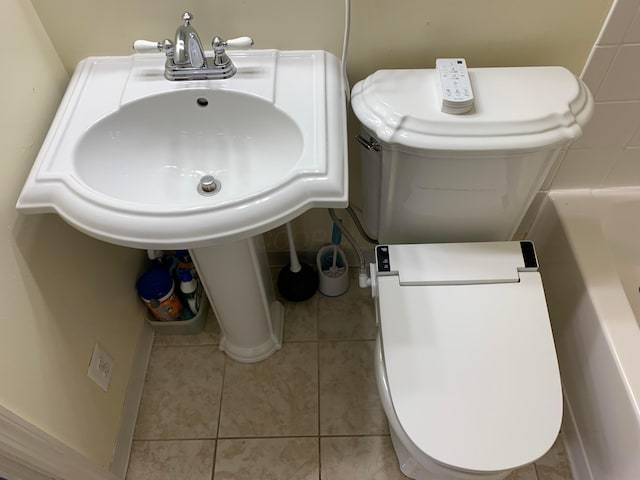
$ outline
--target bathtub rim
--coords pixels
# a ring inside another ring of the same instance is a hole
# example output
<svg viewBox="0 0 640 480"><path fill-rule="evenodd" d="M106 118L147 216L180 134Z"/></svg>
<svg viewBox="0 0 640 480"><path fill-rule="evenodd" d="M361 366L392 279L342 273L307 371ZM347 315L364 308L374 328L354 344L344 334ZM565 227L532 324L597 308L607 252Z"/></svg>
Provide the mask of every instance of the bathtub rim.
<svg viewBox="0 0 640 480"><path fill-rule="evenodd" d="M624 383L628 398L633 406L637 418L640 418L640 330L640 326L629 303L619 276L614 266L615 262L602 227L601 217L613 204L636 200L640 207L640 187L626 188L580 189L550 191L547 196L556 212L559 221L573 253L609 348L614 354L617 369ZM593 281L594 277L600 279L596 285Z"/></svg>

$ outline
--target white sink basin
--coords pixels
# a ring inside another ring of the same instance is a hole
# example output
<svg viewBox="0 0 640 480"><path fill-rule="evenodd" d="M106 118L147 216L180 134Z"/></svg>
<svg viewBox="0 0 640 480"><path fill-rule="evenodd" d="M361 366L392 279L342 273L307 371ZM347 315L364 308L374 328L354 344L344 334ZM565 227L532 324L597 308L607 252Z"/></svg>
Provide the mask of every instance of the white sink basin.
<svg viewBox="0 0 640 480"><path fill-rule="evenodd" d="M109 197L143 205L158 206L170 212L192 207L205 207L247 200L263 194L289 180L296 174L295 167L303 152L303 135L296 123L272 103L255 96L223 90L190 89L161 94L132 102L94 124L80 139L74 153L74 168L80 181L92 189ZM202 175L212 174L222 185L215 199L198 193L197 187Z"/></svg>
<svg viewBox="0 0 640 480"><path fill-rule="evenodd" d="M23 213L57 212L74 227L97 238L121 245L144 248L195 248L248 238L269 230L314 207L344 207L347 203L346 115L342 80L337 59L324 51L257 51L229 53L239 71L233 78L222 80L169 82L163 76L164 58L162 54L88 58L79 64L16 206ZM215 195L199 194L197 186L203 175L213 175L221 187Z"/></svg>

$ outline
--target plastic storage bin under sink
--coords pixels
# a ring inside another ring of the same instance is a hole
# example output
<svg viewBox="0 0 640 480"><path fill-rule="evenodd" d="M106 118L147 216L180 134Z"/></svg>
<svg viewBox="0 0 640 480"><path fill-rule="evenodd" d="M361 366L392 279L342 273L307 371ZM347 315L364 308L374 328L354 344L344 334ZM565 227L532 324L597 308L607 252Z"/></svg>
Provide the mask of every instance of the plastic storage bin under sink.
<svg viewBox="0 0 640 480"><path fill-rule="evenodd" d="M199 311L192 319L175 321L159 321L155 320L152 313L146 308L145 316L146 322L154 329L157 334L166 335L198 334L203 331L209 308L209 302L207 296L203 293Z"/></svg>

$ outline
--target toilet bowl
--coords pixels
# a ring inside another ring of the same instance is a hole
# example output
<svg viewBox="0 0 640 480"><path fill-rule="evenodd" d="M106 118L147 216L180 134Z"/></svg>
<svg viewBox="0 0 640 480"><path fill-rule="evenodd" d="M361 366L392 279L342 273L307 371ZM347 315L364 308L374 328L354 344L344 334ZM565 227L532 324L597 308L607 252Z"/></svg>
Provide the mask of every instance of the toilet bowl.
<svg viewBox="0 0 640 480"><path fill-rule="evenodd" d="M562 418L562 397L559 373L543 289L532 244L528 242L480 242L482 243L377 246L377 260L372 276L379 330L376 342L376 376L379 394L388 420L393 444L404 475L419 480L503 479L514 469L532 462L545 454L557 438Z"/></svg>
<svg viewBox="0 0 640 480"><path fill-rule="evenodd" d="M551 447L559 431L562 414L560 379L543 289L532 243L510 242L557 157L562 146L580 136L593 111L593 98L583 82L563 67L510 67L506 68L469 68L468 77L475 100L470 111L458 115L444 108L438 72L433 69L379 70L353 86L351 101L353 110L361 124L363 221L367 235L377 239L376 264L372 264L371 283L379 325L376 364L378 388L401 469L409 477L421 480L502 479L513 469L537 460Z"/></svg>

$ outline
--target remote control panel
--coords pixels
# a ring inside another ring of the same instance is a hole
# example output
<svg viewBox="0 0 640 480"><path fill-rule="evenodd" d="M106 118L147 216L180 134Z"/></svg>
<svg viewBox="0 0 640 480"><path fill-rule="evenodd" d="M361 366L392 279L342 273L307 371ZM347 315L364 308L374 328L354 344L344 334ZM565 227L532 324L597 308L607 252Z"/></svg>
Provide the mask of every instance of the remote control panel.
<svg viewBox="0 0 640 480"><path fill-rule="evenodd" d="M442 98L441 112L451 114L463 114L469 112L473 106L474 98L468 73L465 59L461 58L440 58L436 60L436 69L440 83Z"/></svg>

